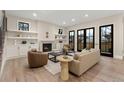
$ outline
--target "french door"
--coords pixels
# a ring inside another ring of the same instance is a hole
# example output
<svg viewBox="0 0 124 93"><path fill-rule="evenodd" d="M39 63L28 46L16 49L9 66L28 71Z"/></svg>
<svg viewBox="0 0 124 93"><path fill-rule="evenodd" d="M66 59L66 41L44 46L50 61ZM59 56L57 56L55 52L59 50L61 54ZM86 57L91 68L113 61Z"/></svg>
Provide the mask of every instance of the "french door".
<svg viewBox="0 0 124 93"><path fill-rule="evenodd" d="M94 28L89 28L91 29L86 29L86 47L87 49L94 48Z"/></svg>
<svg viewBox="0 0 124 93"><path fill-rule="evenodd" d="M91 28L81 29L77 31L77 50L80 51L85 48L90 49L90 48L94 48L94 31L95 31L94 27Z"/></svg>
<svg viewBox="0 0 124 93"><path fill-rule="evenodd" d="M85 48L85 40L84 42L85 34L84 36L85 32L82 28L82 30L78 30L77 33L77 50L80 51Z"/></svg>
<svg viewBox="0 0 124 93"><path fill-rule="evenodd" d="M99 30L100 28L100 36L99 34L100 38L100 47L101 55L113 57L113 24L108 25L100 26Z"/></svg>
<svg viewBox="0 0 124 93"><path fill-rule="evenodd" d="M75 45L75 31L73 30L74 31L69 31L69 41L70 49L74 51Z"/></svg>

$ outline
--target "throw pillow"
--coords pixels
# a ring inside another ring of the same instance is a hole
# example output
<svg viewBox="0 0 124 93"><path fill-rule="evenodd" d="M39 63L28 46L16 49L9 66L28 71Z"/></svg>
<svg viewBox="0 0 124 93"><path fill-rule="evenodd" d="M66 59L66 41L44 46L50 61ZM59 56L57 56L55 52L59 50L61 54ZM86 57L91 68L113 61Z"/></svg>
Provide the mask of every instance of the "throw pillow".
<svg viewBox="0 0 124 93"><path fill-rule="evenodd" d="M30 50L33 52L37 52L37 49L34 48Z"/></svg>
<svg viewBox="0 0 124 93"><path fill-rule="evenodd" d="M83 53L88 52L86 51L88 50L84 49L80 52Z"/></svg>
<svg viewBox="0 0 124 93"><path fill-rule="evenodd" d="M79 54L75 54L73 58L76 60L80 59L79 58Z"/></svg>

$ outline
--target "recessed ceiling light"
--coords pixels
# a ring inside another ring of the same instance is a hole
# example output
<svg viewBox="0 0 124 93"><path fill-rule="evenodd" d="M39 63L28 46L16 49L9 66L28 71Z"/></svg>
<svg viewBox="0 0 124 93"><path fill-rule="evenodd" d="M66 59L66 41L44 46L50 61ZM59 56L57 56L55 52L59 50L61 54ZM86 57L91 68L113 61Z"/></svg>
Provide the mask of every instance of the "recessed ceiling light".
<svg viewBox="0 0 124 93"><path fill-rule="evenodd" d="M36 17L38 15L35 13L33 13L33 16Z"/></svg>
<svg viewBox="0 0 124 93"><path fill-rule="evenodd" d="M72 21L73 22L76 20L73 18Z"/></svg>
<svg viewBox="0 0 124 93"><path fill-rule="evenodd" d="M64 24L66 24L65 20L63 23Z"/></svg>
<svg viewBox="0 0 124 93"><path fill-rule="evenodd" d="M90 15L86 14L83 16L87 17Z"/></svg>

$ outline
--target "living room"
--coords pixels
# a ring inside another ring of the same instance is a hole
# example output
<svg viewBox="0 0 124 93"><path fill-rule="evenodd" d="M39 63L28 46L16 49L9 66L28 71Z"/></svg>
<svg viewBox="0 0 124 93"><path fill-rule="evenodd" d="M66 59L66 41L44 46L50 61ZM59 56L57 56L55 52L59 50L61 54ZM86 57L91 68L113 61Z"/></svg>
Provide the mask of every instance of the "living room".
<svg viewBox="0 0 124 93"><path fill-rule="evenodd" d="M65 81L72 82L99 81L99 82L104 81L124 81L123 77L124 77L123 71L124 71L123 67L124 57L124 27L123 29L124 24L123 15L124 11L120 10L78 10L8 10L6 11L0 11L3 13L5 20L4 22L6 31L5 32L4 44L2 56L1 73L1 81L20 82L32 82L32 81L36 82L40 81L45 82L61 82Z"/></svg>
<svg viewBox="0 0 124 93"><path fill-rule="evenodd" d="M74 93L124 93L124 29L124 0L29 0L1 0L0 3L0 83L0 93L29 93L67 93L65 92Z"/></svg>

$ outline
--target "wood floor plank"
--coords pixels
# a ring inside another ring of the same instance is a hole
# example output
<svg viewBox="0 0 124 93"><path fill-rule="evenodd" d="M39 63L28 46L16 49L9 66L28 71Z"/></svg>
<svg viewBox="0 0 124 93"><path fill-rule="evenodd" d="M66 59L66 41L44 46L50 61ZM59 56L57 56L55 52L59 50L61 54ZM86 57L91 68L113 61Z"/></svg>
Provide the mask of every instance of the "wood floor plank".
<svg viewBox="0 0 124 93"><path fill-rule="evenodd" d="M60 77L60 73L53 75L49 72L43 67L38 68L34 68L32 69L28 67L28 63L26 58L18 58L20 59L15 59L7 61L6 65L5 63L5 68L4 68L2 77L1 77L0 81L5 82L63 82ZM74 75L71 73L69 75L70 77L68 81L65 82L120 82L124 81L124 61L122 60L115 59L107 57L101 57L101 61L90 69L83 74L79 77Z"/></svg>

